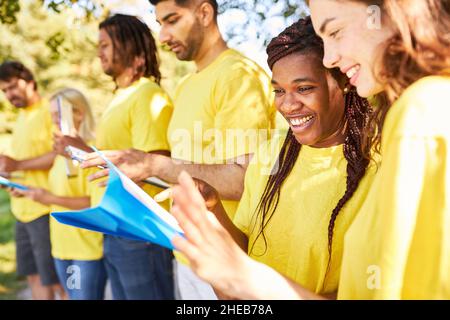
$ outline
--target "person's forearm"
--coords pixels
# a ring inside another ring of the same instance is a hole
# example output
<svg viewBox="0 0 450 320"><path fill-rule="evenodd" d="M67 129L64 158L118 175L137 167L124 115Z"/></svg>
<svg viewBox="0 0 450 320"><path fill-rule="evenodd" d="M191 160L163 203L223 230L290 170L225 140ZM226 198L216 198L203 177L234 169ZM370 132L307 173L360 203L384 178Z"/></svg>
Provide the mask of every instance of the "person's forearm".
<svg viewBox="0 0 450 320"><path fill-rule="evenodd" d="M75 210L79 210L87 208L91 207L90 206L90 197L66 197L54 195L52 195L51 200L51 204L61 206L70 209Z"/></svg>
<svg viewBox="0 0 450 320"><path fill-rule="evenodd" d="M17 166L17 170L49 170L53 165L54 160L56 155L53 151L43 155L35 158L32 158L18 161Z"/></svg>
<svg viewBox="0 0 450 320"><path fill-rule="evenodd" d="M211 210L214 214L223 227L228 231L234 240L239 246L243 251L247 253L248 249L248 239L246 235L238 228L236 226L229 217L226 212L220 200L219 203Z"/></svg>
<svg viewBox="0 0 450 320"><path fill-rule="evenodd" d="M247 164L242 165L240 164L198 164L182 163L167 157L157 157L156 166L152 169L156 171L156 175L160 178L170 183L176 183L179 175L182 171L185 171L195 178L205 181L217 190L221 198L225 200L232 200L239 201L242 195L244 187L244 181Z"/></svg>
<svg viewBox="0 0 450 320"><path fill-rule="evenodd" d="M242 279L233 284L233 296L237 296L241 299L256 300L322 300L327 298L308 290L292 280L287 278L268 266L252 259L246 259L246 265L245 270L242 274Z"/></svg>

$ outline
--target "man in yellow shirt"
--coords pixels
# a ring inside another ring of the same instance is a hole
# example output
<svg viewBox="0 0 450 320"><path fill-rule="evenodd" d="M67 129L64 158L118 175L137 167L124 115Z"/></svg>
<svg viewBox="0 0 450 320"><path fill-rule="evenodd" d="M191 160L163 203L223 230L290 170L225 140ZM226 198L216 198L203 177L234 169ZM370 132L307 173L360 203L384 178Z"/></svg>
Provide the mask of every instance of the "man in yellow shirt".
<svg viewBox="0 0 450 320"><path fill-rule="evenodd" d="M208 182L219 192L229 216L233 217L243 190L245 171L257 145L267 139L269 132L274 126L275 117L269 76L254 62L227 46L219 30L217 23L218 6L216 1L187 0L183 1L167 0L150 0L156 7L156 17L162 27L160 35L160 41L170 47L179 60L196 62L197 71L184 79L177 88L174 99L174 112L169 126L168 135L172 157L154 155L136 150L106 153L129 177L136 181L140 181L151 176L156 176L174 184L180 172L185 170L195 177ZM87 161L86 166L99 164L100 160ZM93 178L101 177L107 172L98 172ZM188 297L195 299L198 295Z"/></svg>
<svg viewBox="0 0 450 320"><path fill-rule="evenodd" d="M37 89L37 84L31 72L22 63L11 61L3 63L0 67L0 88L13 105L20 110L14 130L11 142L12 149L9 156L0 155L0 172L12 175L13 179L22 184L36 187L47 188L48 171L52 166L55 156L52 150L52 127L48 104L41 97ZM63 290L59 283L51 254L51 249L49 233L49 207L25 198L14 197L15 193L12 189L11 210L17 219L16 230L17 273L22 276L26 276L34 299L54 299L56 291L62 294Z"/></svg>

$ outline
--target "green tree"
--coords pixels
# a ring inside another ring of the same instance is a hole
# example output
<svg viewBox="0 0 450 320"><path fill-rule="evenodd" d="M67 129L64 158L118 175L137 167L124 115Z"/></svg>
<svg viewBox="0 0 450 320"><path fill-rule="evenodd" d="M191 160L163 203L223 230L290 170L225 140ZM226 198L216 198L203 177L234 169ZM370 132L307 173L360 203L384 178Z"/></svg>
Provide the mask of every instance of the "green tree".
<svg viewBox="0 0 450 320"><path fill-rule="evenodd" d="M38 2L21 0L20 5L21 9L16 16L16 22L12 24L0 24L0 31L2 35L0 39L0 62L9 59L19 60L32 70L38 82L41 93L48 96L60 88L67 87L73 87L82 91L89 99L97 117L99 116L112 97L115 86L110 77L106 76L103 72L97 57L97 45L98 25L103 15L93 16L89 19L80 18L75 11L63 6L50 10ZM163 86L171 95L178 80L192 68L191 64L179 62L173 54L161 50L160 55L162 64ZM14 116L14 110L4 99L0 99L0 127L0 132L10 131Z"/></svg>

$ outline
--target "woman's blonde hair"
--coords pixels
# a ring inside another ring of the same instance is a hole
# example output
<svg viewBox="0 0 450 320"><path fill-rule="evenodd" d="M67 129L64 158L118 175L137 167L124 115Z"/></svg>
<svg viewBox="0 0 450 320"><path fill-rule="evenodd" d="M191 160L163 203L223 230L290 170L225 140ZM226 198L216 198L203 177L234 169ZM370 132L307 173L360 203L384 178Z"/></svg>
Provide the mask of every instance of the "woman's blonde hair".
<svg viewBox="0 0 450 320"><path fill-rule="evenodd" d="M50 100L56 100L57 98L61 98L71 106L73 110L80 110L84 112L84 117L78 130L78 135L86 142L95 140L95 122L91 108L89 103L85 96L78 90L73 88L65 88L60 90L53 94Z"/></svg>

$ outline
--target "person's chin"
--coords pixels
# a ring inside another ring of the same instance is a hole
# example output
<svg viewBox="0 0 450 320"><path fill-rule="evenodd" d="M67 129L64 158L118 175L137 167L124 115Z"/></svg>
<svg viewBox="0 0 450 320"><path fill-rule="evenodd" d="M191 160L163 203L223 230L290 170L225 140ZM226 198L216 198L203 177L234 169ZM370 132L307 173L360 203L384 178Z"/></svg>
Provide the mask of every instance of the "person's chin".
<svg viewBox="0 0 450 320"><path fill-rule="evenodd" d="M191 57L190 57L186 54L183 52L178 52L177 54L176 52L177 59L181 61L192 61Z"/></svg>
<svg viewBox="0 0 450 320"><path fill-rule="evenodd" d="M294 136L297 142L302 145L312 145L314 140L313 138L308 135L302 135L294 134Z"/></svg>
<svg viewBox="0 0 450 320"><path fill-rule="evenodd" d="M114 76L114 73L112 69L110 68L103 68L104 73L109 76Z"/></svg>
<svg viewBox="0 0 450 320"><path fill-rule="evenodd" d="M11 101L11 103L14 107L19 108L23 108L27 106L27 104L23 101L17 100L15 101Z"/></svg>
<svg viewBox="0 0 450 320"><path fill-rule="evenodd" d="M372 79L367 79L361 76L359 80L358 78L358 82L356 85L357 92L360 97L367 98L373 96L382 92L383 91L383 87L375 81Z"/></svg>

